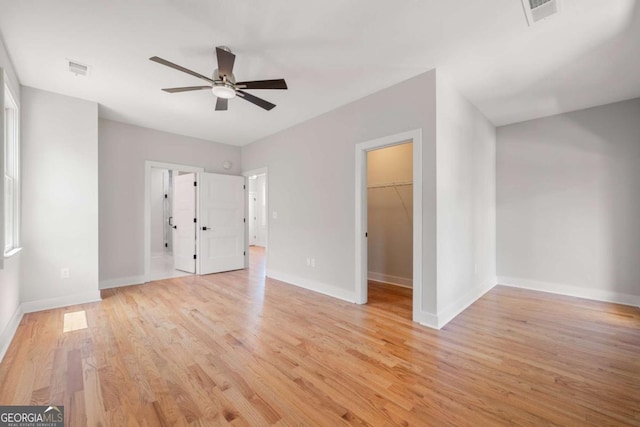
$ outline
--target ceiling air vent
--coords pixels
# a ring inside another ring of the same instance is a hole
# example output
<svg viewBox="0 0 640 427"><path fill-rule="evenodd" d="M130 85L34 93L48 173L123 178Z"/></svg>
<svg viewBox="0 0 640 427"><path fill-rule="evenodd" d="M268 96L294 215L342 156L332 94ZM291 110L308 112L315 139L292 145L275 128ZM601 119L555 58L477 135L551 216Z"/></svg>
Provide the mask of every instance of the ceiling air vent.
<svg viewBox="0 0 640 427"><path fill-rule="evenodd" d="M522 0L523 5L528 24L531 26L536 22L555 14L560 10L560 0Z"/></svg>
<svg viewBox="0 0 640 427"><path fill-rule="evenodd" d="M68 67L69 71L77 76L85 76L88 74L89 70L89 66L72 60L68 60Z"/></svg>

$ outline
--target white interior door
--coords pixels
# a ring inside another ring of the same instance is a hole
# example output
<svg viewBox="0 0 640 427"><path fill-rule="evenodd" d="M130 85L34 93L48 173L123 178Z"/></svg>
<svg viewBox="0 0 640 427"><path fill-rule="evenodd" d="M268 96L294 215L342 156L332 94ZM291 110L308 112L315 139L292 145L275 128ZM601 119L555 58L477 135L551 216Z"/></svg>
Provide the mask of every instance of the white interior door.
<svg viewBox="0 0 640 427"><path fill-rule="evenodd" d="M191 273L195 273L196 259L195 261L196 247L196 224L194 220L196 217L196 188L194 184L196 178L194 173L182 175L175 175L173 179L173 205L172 210L173 216L172 221L173 229L172 234L173 246L174 268L180 270Z"/></svg>
<svg viewBox="0 0 640 427"><path fill-rule="evenodd" d="M244 177L205 173L201 173L198 180L199 196L199 254L199 274L207 274L240 269L244 268L245 260L245 222Z"/></svg>

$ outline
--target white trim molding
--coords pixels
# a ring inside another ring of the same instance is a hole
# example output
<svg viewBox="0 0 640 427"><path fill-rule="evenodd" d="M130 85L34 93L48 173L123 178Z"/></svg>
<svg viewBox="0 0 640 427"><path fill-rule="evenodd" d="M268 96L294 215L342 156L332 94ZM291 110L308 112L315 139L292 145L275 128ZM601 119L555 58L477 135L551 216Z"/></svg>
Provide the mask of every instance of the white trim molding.
<svg viewBox="0 0 640 427"><path fill-rule="evenodd" d="M396 276L380 273L369 271L368 274L368 280L406 288L413 288L413 280L410 278Z"/></svg>
<svg viewBox="0 0 640 427"><path fill-rule="evenodd" d="M632 295L608 290L584 288L573 285L548 282L505 276L499 276L497 279L497 284L507 286L545 292L600 301L640 307L640 295Z"/></svg>
<svg viewBox="0 0 640 427"><path fill-rule="evenodd" d="M104 280L100 281L99 286L101 290L133 285L137 285L145 283L145 277L142 275L138 275L136 276L132 276L112 279Z"/></svg>
<svg viewBox="0 0 640 427"><path fill-rule="evenodd" d="M416 314L414 311L413 320L421 325L434 329L440 329L438 320L438 316L432 313L425 311L421 311Z"/></svg>
<svg viewBox="0 0 640 427"><path fill-rule="evenodd" d="M266 276L284 283L302 288L349 302L354 303L356 302L356 297L353 291L348 290L331 285L307 279L286 273L272 270L267 270Z"/></svg>
<svg viewBox="0 0 640 427"><path fill-rule="evenodd" d="M495 278L494 279L486 281L485 286L472 289L453 303L436 314L424 311L417 312L417 322L424 326L439 330L446 326L448 323L496 286Z"/></svg>
<svg viewBox="0 0 640 427"><path fill-rule="evenodd" d="M72 305L85 304L92 302L98 302L102 301L99 289L93 291L83 292L78 294L68 295L61 297L51 298L33 301L23 302L21 307L23 313L33 313L37 311L50 310L54 308L68 307Z"/></svg>
<svg viewBox="0 0 640 427"><path fill-rule="evenodd" d="M0 361L1 363L10 345L24 315L24 313L21 304L16 310L0 335Z"/></svg>
<svg viewBox="0 0 640 427"><path fill-rule="evenodd" d="M477 287L472 289L453 303L439 312L437 318L437 329L440 329L478 300L485 294L496 286L496 281L495 278L487 281L483 287Z"/></svg>
<svg viewBox="0 0 640 427"><path fill-rule="evenodd" d="M47 299L25 302L22 303L21 308L24 314L35 312L87 303L99 302L101 301L100 290L90 291L81 293Z"/></svg>

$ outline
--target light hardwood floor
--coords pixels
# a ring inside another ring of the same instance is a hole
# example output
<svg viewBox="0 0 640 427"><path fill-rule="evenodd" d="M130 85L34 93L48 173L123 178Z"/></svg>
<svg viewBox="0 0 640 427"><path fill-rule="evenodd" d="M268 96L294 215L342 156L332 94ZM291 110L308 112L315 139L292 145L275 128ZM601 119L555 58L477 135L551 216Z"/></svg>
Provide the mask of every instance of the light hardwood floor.
<svg viewBox="0 0 640 427"><path fill-rule="evenodd" d="M635 308L508 288L496 287L439 332L411 323L409 312L385 306L383 289L371 290L371 305L358 306L264 278L262 256L253 249L251 270L199 277L193 276L105 291L102 302L26 315L0 367L0 404L63 404L70 426L252 425L415 425L426 426L561 425L570 426L640 425L640 311ZM86 309L88 328L63 334L63 314Z"/></svg>

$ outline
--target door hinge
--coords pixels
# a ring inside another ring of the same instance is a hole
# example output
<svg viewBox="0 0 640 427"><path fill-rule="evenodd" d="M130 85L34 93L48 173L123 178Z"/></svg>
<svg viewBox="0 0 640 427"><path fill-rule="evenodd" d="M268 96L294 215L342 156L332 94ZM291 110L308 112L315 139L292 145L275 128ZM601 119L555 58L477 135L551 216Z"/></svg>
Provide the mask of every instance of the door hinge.
<svg viewBox="0 0 640 427"><path fill-rule="evenodd" d="M168 243L165 243L164 246L167 247L168 247Z"/></svg>
<svg viewBox="0 0 640 427"><path fill-rule="evenodd" d="M365 237L368 237L368 232L366 232L365 235Z"/></svg>
<svg viewBox="0 0 640 427"><path fill-rule="evenodd" d="M196 258L197 260L197 256L195 253L193 256L194 261Z"/></svg>
<svg viewBox="0 0 640 427"><path fill-rule="evenodd" d="M244 251L243 255L246 256L246 251Z"/></svg>
<svg viewBox="0 0 640 427"><path fill-rule="evenodd" d="M246 189L246 185L243 185L243 189Z"/></svg>
<svg viewBox="0 0 640 427"><path fill-rule="evenodd" d="M195 180L194 182L194 186L197 186L197 182Z"/></svg>
<svg viewBox="0 0 640 427"><path fill-rule="evenodd" d="M244 217L243 222L246 223L246 218L245 219Z"/></svg>
<svg viewBox="0 0 640 427"><path fill-rule="evenodd" d="M164 194L164 197L165 199L168 198L168 194Z"/></svg>
<svg viewBox="0 0 640 427"><path fill-rule="evenodd" d="M197 223L197 219L195 217L193 222L196 223Z"/></svg>

